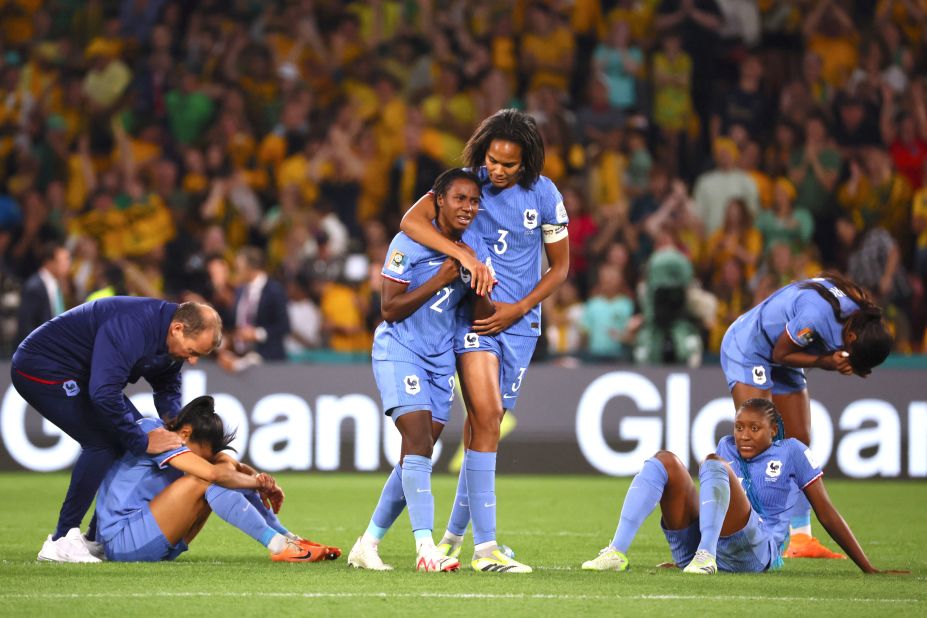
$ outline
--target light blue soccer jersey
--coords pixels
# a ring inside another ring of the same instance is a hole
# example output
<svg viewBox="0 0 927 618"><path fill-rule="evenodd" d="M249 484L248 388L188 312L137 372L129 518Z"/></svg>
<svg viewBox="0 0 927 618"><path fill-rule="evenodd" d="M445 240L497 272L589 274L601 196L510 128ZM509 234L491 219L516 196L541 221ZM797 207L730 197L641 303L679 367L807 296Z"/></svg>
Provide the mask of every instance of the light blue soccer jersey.
<svg viewBox="0 0 927 618"><path fill-rule="evenodd" d="M535 288L542 277L542 225L566 225L569 221L561 195L552 181L542 175L528 190L519 185L500 190L494 187L489 180L486 168L482 166L477 172L482 188L482 198L480 210L470 227L482 240L489 254L497 280L492 293L492 300L507 303L517 303ZM527 336L540 336L541 307L539 303L522 318L507 329L506 333Z"/></svg>
<svg viewBox="0 0 927 618"><path fill-rule="evenodd" d="M858 305L826 279L811 279L790 284L777 291L761 303L740 317L729 328L727 338L730 344L723 351L736 360L757 356L768 361L772 361L772 351L779 336L786 331L793 342L813 354L823 354L835 351L843 347L842 331L843 325L836 320L831 306L813 289L806 289L799 287L808 281L820 282L839 300L843 318L859 310Z"/></svg>
<svg viewBox="0 0 927 618"><path fill-rule="evenodd" d="M458 305L464 301L469 291L469 283L458 277L452 284L445 286L405 319L394 322L383 321L375 331L372 354L373 359L414 363L436 373L453 373L454 362L453 343ZM382 276L394 281L408 284L407 290L415 290L435 275L447 257L414 241L401 231L391 242L382 271ZM474 249L481 261L485 261L486 251L469 227L462 236L462 241Z"/></svg>
<svg viewBox="0 0 927 618"><path fill-rule="evenodd" d="M786 438L775 442L764 452L746 461L746 472L755 491L756 496L763 508L761 515L764 524L774 538L777 545L781 544L788 534L790 521L789 512L797 500L799 493L792 491L794 486L802 490L824 474L808 447L794 438ZM744 470L738 459L738 453L733 436L729 435L721 439L717 448L717 454L728 462L738 477L745 485Z"/></svg>
<svg viewBox="0 0 927 618"><path fill-rule="evenodd" d="M144 455L138 456L127 453L108 471L97 493L96 510L98 521L98 537L107 542L120 530L119 522L140 509L176 480L182 477L184 473L167 464L171 459L190 450L185 445L176 449L155 455ZM159 419L143 418L137 422L143 432L147 433L155 429L164 427L164 423Z"/></svg>

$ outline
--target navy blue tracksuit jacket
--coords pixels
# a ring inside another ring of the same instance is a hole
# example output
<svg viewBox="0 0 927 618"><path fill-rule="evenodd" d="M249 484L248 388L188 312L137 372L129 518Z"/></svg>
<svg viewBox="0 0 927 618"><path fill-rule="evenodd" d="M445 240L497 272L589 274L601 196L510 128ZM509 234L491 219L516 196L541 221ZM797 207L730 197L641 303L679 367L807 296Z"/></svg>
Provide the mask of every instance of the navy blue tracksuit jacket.
<svg viewBox="0 0 927 618"><path fill-rule="evenodd" d="M85 391L96 411L128 450L137 455L145 454L148 436L135 424L140 415L123 393L125 386L143 377L152 387L156 409L162 418L169 418L177 414L181 407L181 387L180 372L183 362L171 358L167 353L166 341L169 325L177 308L176 304L156 299L131 297L109 297L81 305L54 318L33 331L20 345L13 356L12 371L23 377L41 384L61 384L68 397L72 392Z"/></svg>

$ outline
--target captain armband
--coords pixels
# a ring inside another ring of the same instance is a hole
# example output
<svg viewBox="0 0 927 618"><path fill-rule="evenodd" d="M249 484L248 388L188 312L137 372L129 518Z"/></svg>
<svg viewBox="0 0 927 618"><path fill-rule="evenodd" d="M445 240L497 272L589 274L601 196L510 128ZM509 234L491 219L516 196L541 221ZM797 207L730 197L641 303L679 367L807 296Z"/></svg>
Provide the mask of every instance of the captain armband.
<svg viewBox="0 0 927 618"><path fill-rule="evenodd" d="M545 224L541 226L543 240L544 244L556 242L568 237L568 229L567 225L561 224Z"/></svg>

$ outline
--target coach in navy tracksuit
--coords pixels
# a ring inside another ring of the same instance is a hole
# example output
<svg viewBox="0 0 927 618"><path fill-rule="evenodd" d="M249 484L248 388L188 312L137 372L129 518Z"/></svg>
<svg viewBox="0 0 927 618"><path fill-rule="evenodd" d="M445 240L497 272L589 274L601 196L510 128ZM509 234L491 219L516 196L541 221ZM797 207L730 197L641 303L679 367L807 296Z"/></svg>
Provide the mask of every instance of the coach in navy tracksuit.
<svg viewBox="0 0 927 618"><path fill-rule="evenodd" d="M212 306L189 302L180 305L150 298L111 297L83 304L41 325L20 344L13 356L11 374L13 386L34 409L78 442L83 449L73 468L69 489L61 509L56 532L48 538L38 559L71 562L93 562L88 550L98 549L81 537L79 526L105 474L126 449L136 454L163 452L181 446L175 433L160 429L145 434L136 423L141 416L122 390L142 377L152 386L155 406L162 419L175 415L181 409L180 370L185 360L194 365L199 357L211 354L221 339L221 321Z"/></svg>

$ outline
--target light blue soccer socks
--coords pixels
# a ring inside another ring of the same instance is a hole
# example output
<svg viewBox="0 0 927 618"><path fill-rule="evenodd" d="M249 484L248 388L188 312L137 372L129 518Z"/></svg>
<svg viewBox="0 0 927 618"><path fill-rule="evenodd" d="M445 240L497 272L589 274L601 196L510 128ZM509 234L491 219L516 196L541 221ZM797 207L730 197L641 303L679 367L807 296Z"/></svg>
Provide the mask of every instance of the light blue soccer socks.
<svg viewBox="0 0 927 618"><path fill-rule="evenodd" d="M211 509L222 519L256 540L266 547L270 547L271 541L279 534L276 530L268 525L264 518L240 492L215 485L210 485L206 491L205 497Z"/></svg>
<svg viewBox="0 0 927 618"><path fill-rule="evenodd" d="M285 528L277 517L273 510L265 506L262 501L259 493L255 490L250 490L242 489L238 490L258 512L264 519L267 524L277 532L285 536L295 536Z"/></svg>
<svg viewBox="0 0 927 618"><path fill-rule="evenodd" d="M397 464L389 476L383 488L365 534L369 541L374 542L381 540L392 525L405 508L406 502L402 481L402 467Z"/></svg>
<svg viewBox="0 0 927 618"><path fill-rule="evenodd" d="M464 457L459 474L455 498L447 526L447 532L459 537L463 537L470 522L470 511L466 477L467 473L466 462L466 452L465 450Z"/></svg>
<svg viewBox="0 0 927 618"><path fill-rule="evenodd" d="M649 458L645 462L640 472L634 477L628 490L622 507L618 526L610 546L622 553L627 552L635 536L642 524L659 503L668 479L668 474L662 462L655 458Z"/></svg>
<svg viewBox="0 0 927 618"><path fill-rule="evenodd" d="M701 537L698 549L706 551L713 556L717 556L717 547L723 523L729 506L731 489L727 468L721 460L708 459L702 465L699 471L700 488L699 493L699 526Z"/></svg>
<svg viewBox="0 0 927 618"><path fill-rule="evenodd" d="M433 544L432 533L434 518L434 501L431 489L432 462L429 457L406 454L401 467L402 487L406 497L411 525L417 544L428 541Z"/></svg>
<svg viewBox="0 0 927 618"><path fill-rule="evenodd" d="M474 544L478 545L492 541L496 539L496 495L494 490L496 462L496 453L467 450L465 458L466 481L470 511L473 527Z"/></svg>

